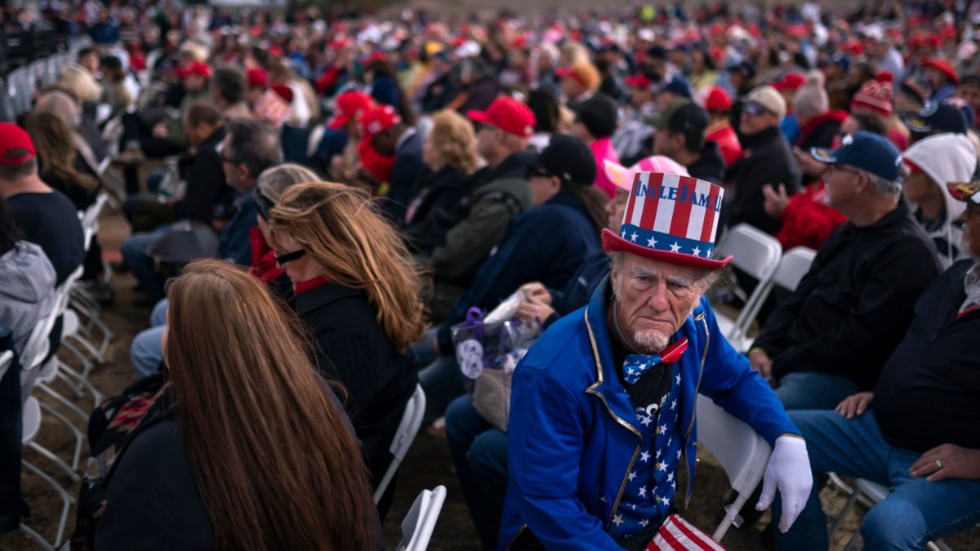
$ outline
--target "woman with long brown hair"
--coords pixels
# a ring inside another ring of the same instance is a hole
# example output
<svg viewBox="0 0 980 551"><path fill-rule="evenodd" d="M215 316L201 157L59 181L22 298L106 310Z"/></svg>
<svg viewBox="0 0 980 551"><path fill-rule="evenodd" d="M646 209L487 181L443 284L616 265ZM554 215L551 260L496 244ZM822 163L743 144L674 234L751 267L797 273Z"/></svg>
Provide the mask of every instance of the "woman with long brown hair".
<svg viewBox="0 0 980 551"><path fill-rule="evenodd" d="M37 151L39 166L39 174L45 183L66 195L78 210L83 210L93 203L100 184L93 167L89 166L83 155L79 155L79 149L88 147L82 138L75 133L62 117L52 112L45 111L29 114L24 123Z"/></svg>
<svg viewBox="0 0 980 551"><path fill-rule="evenodd" d="M204 259L189 265L168 287L170 329L164 335L164 350L169 373L168 408L151 419L146 419L120 457L108 484L107 504L96 534L95 549L104 550L143 548L237 550L336 550L380 548L380 529L370 493L366 469L343 412L328 385L312 367L303 349L297 320L281 310L260 282L227 262Z"/></svg>
<svg viewBox="0 0 980 551"><path fill-rule="evenodd" d="M398 232L376 209L367 193L341 184L321 182L294 185L285 190L269 216L271 243L294 286L295 309L315 339L314 355L318 369L327 376L343 383L347 391L345 407L361 440L374 483L378 482L392 459L388 450L406 404L416 388L417 375L408 354L410 344L422 335L426 323L419 274ZM390 488L379 507L383 518L392 493Z"/></svg>

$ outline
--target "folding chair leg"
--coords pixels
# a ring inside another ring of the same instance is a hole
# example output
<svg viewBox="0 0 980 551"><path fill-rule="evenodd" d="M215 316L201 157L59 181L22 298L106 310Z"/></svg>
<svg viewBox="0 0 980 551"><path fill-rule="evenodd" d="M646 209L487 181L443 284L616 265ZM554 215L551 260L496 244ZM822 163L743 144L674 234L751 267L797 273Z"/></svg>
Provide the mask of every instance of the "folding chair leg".
<svg viewBox="0 0 980 551"><path fill-rule="evenodd" d="M59 484L50 476L34 465L27 461L22 461L22 464L26 469L39 478L54 490L62 500L63 504L59 525L54 544L55 548L59 547L65 534L65 530L71 506L75 503L75 498L72 496Z"/></svg>
<svg viewBox="0 0 980 551"><path fill-rule="evenodd" d="M95 362L101 365L106 364L105 360L92 343L78 335L72 335L68 337L83 348Z"/></svg>
<svg viewBox="0 0 980 551"><path fill-rule="evenodd" d="M829 537L832 538L838 531L842 525L844 518L851 512L861 493L854 490L850 495L841 511L834 521L829 533Z"/></svg>
<svg viewBox="0 0 980 551"><path fill-rule="evenodd" d="M748 500L749 496L739 494L735 501L725 507L726 514L712 536L714 540L720 542L731 526L740 527L743 521L740 512L742 508Z"/></svg>
<svg viewBox="0 0 980 551"><path fill-rule="evenodd" d="M83 410L55 390L48 384L43 382L39 382L35 386L43 390L49 396L81 419L83 423L87 423L89 418Z"/></svg>
<svg viewBox="0 0 980 551"><path fill-rule="evenodd" d="M68 420L65 416L43 403L40 406L42 410L59 420L68 430L74 434L75 438L75 446L70 466L73 472L77 472L81 458L82 450L85 440L85 434L76 426Z"/></svg>
<svg viewBox="0 0 980 551"><path fill-rule="evenodd" d="M87 372L80 373L62 363L59 369L58 376L73 388L77 397L82 397L83 390L88 392L93 398L93 408L98 407L102 402L104 398L103 394L94 387L87 377L91 370ZM86 424L88 420L88 416L86 416Z"/></svg>
<svg viewBox="0 0 980 551"><path fill-rule="evenodd" d="M860 535L860 531L857 529L849 540L843 551L854 551L858 539Z"/></svg>
<svg viewBox="0 0 980 551"><path fill-rule="evenodd" d="M27 445L56 465L60 469L74 482L78 482L82 479L73 469L54 453L36 442L30 442Z"/></svg>
<svg viewBox="0 0 980 551"><path fill-rule="evenodd" d="M55 548L42 536L25 524L21 523L19 528L21 532L25 534L30 539L39 547L44 551L55 551Z"/></svg>

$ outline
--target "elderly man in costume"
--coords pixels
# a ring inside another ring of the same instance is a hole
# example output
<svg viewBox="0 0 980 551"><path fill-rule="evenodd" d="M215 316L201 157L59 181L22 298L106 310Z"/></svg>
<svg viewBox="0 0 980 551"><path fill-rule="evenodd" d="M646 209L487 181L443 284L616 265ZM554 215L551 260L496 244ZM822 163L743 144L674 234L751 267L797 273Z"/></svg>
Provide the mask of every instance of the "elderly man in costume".
<svg viewBox="0 0 980 551"><path fill-rule="evenodd" d="M704 293L730 259L711 259L724 189L691 177L641 172L634 181L619 234L604 230L603 243L613 262L610 276L596 289L589 304L551 325L514 371L508 439L510 472L500 537L501 549L645 549L667 517L677 489L677 475L683 470L688 486L681 489L685 502L691 497L697 438L695 407L698 392L705 394L730 413L749 424L773 446L757 509L768 508L778 488L782 498L781 530L788 530L808 497L812 483L805 443L768 385L723 338Z"/></svg>

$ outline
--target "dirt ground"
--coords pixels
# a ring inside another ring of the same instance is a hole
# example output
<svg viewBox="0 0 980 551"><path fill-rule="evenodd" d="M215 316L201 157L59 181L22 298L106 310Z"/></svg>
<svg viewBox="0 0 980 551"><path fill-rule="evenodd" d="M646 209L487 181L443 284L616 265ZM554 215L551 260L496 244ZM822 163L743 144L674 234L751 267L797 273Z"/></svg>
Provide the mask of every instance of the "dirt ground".
<svg viewBox="0 0 980 551"><path fill-rule="evenodd" d="M448 488L447 498L429 547L432 551L479 550L479 545L467 511L451 468L451 461L444 440L429 435L422 429L400 469L395 502L385 525L386 546L393 549L400 538L400 523L420 490L442 484ZM104 310L102 318L117 335L109 348L107 365L99 366L91 376L92 382L106 395L117 393L135 379L129 360L129 346L134 335L148 325L149 305L133 294L134 281L131 276L117 274L112 278L118 294L115 302ZM697 471L694 496L688 509L681 511L683 516L697 526L710 532L722 512L722 497L728 488L724 473L710 455L705 454ZM23 481L24 496L33 514L25 522L48 538L53 538L61 509L61 499L34 476L25 473ZM108 258L114 260L118 258L118 247L128 230L119 212L109 209L103 216L100 240ZM71 454L74 439L67 430L48 415L44 420L38 441L64 458ZM723 541L726 548L733 551L765 550L771 547L762 542L760 526L767 522L765 517L755 526L730 531ZM19 532L0 536L0 551L33 551L39 548ZM980 529L946 540L954 550L980 550ZM836 539L834 549L842 549L857 527L862 509L857 507L858 513L851 515ZM825 488L822 495L827 510L833 515L844 504L844 498ZM51 464L32 450L25 450L25 458L50 473L56 472ZM64 476L56 477L74 496L80 487ZM88 397L75 402L86 412L92 408L92 400ZM74 508L68 520L68 534L74 525ZM71 396L67 388L55 386L66 395ZM41 396L45 404L52 401Z"/></svg>

